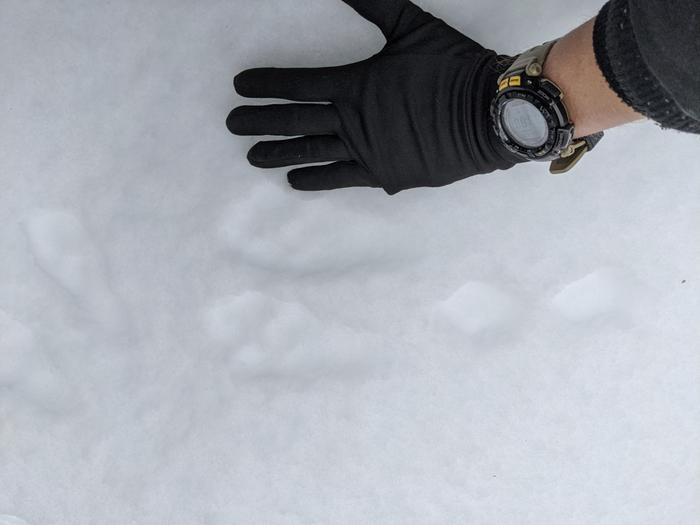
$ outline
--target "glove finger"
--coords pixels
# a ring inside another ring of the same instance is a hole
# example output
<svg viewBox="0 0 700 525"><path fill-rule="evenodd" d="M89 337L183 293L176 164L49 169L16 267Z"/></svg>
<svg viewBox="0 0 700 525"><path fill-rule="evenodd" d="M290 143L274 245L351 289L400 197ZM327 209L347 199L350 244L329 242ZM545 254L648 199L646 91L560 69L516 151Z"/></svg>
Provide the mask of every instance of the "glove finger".
<svg viewBox="0 0 700 525"><path fill-rule="evenodd" d="M417 27L435 18L408 0L342 0L352 7L361 16L378 26L386 38L390 42L408 33Z"/></svg>
<svg viewBox="0 0 700 525"><path fill-rule="evenodd" d="M260 142L253 146L248 154L248 160L254 166L262 168L273 168L293 165L344 160L350 160L351 156L343 141L339 137L327 135L328 136L311 136L279 141L270 141Z"/></svg>
<svg viewBox="0 0 700 525"><path fill-rule="evenodd" d="M257 68L243 71L234 78L234 86L237 93L244 97L261 98L275 98L306 102L330 102L335 88L338 84L338 68Z"/></svg>
<svg viewBox="0 0 700 525"><path fill-rule="evenodd" d="M226 124L231 133L238 135L280 135L285 136L308 135L329 135L337 133L341 126L338 112L333 106L325 104L288 104L284 105L246 106L237 107L229 114Z"/></svg>
<svg viewBox="0 0 700 525"><path fill-rule="evenodd" d="M351 187L380 187L369 173L356 162L336 162L336 163L319 166L300 168L290 171L288 177L289 184L295 189L305 191L317 191Z"/></svg>

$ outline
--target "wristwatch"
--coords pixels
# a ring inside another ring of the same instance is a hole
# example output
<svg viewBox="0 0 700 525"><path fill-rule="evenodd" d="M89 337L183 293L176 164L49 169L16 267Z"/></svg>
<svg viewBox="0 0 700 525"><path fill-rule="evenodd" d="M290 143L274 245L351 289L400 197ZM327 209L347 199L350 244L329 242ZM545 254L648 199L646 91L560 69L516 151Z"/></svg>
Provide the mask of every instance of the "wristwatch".
<svg viewBox="0 0 700 525"><path fill-rule="evenodd" d="M496 95L491 105L491 118L496 133L509 151L526 160L551 161L550 172L556 174L567 172L581 159L584 154L593 149L603 136L602 132L580 138L574 139L574 123L570 120L561 89L552 81L542 76L545 60L556 41L551 41L531 49L519 55L508 69L499 77Z"/></svg>

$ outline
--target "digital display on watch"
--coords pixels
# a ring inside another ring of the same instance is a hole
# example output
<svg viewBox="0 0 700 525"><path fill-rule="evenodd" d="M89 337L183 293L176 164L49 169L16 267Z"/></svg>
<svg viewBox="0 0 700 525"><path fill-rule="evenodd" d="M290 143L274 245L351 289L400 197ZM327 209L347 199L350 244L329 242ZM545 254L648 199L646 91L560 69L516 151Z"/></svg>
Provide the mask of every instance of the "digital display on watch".
<svg viewBox="0 0 700 525"><path fill-rule="evenodd" d="M537 148L542 146L547 142L549 131L549 127L545 118L535 105L526 100L518 99L511 99L504 104L501 117L503 127L511 139L526 148Z"/></svg>

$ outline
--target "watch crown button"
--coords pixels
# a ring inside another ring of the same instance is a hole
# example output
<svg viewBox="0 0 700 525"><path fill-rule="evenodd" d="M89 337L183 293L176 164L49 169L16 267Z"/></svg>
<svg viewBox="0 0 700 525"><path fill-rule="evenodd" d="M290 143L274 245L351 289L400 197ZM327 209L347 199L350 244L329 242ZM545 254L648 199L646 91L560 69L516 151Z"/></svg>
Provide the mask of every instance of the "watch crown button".
<svg viewBox="0 0 700 525"><path fill-rule="evenodd" d="M543 71L542 65L536 62L532 62L534 63L529 64L526 69L526 73L530 76L537 77L541 75Z"/></svg>

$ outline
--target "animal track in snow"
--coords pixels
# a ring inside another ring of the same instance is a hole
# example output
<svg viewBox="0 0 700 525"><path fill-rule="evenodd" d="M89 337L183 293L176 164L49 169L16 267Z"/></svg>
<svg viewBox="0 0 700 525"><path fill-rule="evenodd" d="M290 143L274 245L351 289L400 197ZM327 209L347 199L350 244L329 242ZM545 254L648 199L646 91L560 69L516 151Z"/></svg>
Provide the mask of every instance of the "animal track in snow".
<svg viewBox="0 0 700 525"><path fill-rule="evenodd" d="M228 209L220 221L218 232L220 238L228 250L251 265L274 270L278 272L302 272L340 269L365 264L385 264L409 259L420 254L421 239L408 240L397 231L403 226L368 214L363 210L345 208L328 199L314 198L301 200L292 198L280 188L265 185L254 188L245 201L238 201ZM366 224L365 228L347 227L358 223ZM393 256L391 261L387 261L388 256Z"/></svg>
<svg viewBox="0 0 700 525"><path fill-rule="evenodd" d="M456 329L469 335L475 335L496 329L509 327L517 320L520 308L519 303L516 299L498 288L488 283L476 281L472 281L465 284L444 301L438 304L435 311L436 319L439 323L447 323Z"/></svg>
<svg viewBox="0 0 700 525"><path fill-rule="evenodd" d="M246 292L240 295L222 298L209 306L203 313L204 328L213 342L225 348L226 354L231 353L231 367L235 371L261 375L284 375L311 374L320 370L350 370L367 364L364 358L368 342L366 337L339 326L328 327L300 304L280 301L256 292Z"/></svg>
<svg viewBox="0 0 700 525"><path fill-rule="evenodd" d="M0 525L29 525L27 522L15 516L9 515L0 515Z"/></svg>
<svg viewBox="0 0 700 525"><path fill-rule="evenodd" d="M65 291L71 300L103 327L117 330L123 326L125 315L107 282L104 266L97 248L78 218L70 212L62 210L35 210L25 222L25 227L32 251L40 268Z"/></svg>
<svg viewBox="0 0 700 525"><path fill-rule="evenodd" d="M38 349L35 336L29 328L0 310L0 400L4 390L49 411L64 409L70 402L70 393L64 378L53 369L43 353Z"/></svg>
<svg viewBox="0 0 700 525"><path fill-rule="evenodd" d="M642 284L626 272L612 268L602 268L564 287L551 301L552 306L564 317L575 322L585 322L596 318L611 317L634 318L644 306L648 297L647 291Z"/></svg>
<svg viewBox="0 0 700 525"><path fill-rule="evenodd" d="M5 312L0 311L0 349L2 352L0 362L0 386L12 386L21 381L25 375L28 361L34 350L34 337L31 331L24 325L12 319Z"/></svg>

